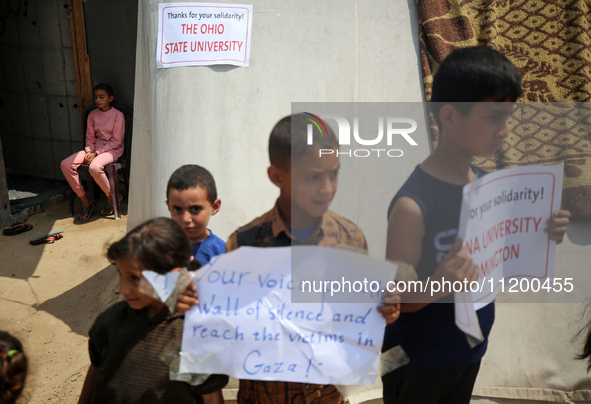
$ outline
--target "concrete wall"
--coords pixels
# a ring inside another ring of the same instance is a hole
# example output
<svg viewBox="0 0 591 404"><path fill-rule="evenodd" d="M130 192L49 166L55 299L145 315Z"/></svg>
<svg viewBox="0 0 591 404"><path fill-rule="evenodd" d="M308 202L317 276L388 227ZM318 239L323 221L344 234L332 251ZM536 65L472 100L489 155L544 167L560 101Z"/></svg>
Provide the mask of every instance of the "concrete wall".
<svg viewBox="0 0 591 404"><path fill-rule="evenodd" d="M83 135L81 130L74 57L68 9L63 6L68 2L60 0L28 0L26 8L23 2L1 2L0 15L9 15L3 20L4 30L0 38L0 133L4 151L6 170L42 177L64 179L59 167L60 160L83 148ZM133 106L135 67L135 52L137 9L137 0L123 1L91 1L84 4L87 42L91 65L91 76L93 85L103 82L111 83L116 92L117 98L123 103ZM16 15L8 12L8 3L22 4Z"/></svg>
<svg viewBox="0 0 591 404"><path fill-rule="evenodd" d="M7 183L6 180L6 174L3 155L2 150L2 144L0 141L0 227L6 226L12 223L14 219L12 215L11 216L10 206Z"/></svg>
<svg viewBox="0 0 591 404"><path fill-rule="evenodd" d="M64 158L82 147L80 123L73 51L69 18L63 0L34 0L26 2L10 2L22 6L19 15L11 14L3 20L5 30L0 37L0 131L4 154L6 170L50 178L62 178L58 163ZM6 16L9 2L3 2L0 8L0 13Z"/></svg>
<svg viewBox="0 0 591 404"><path fill-rule="evenodd" d="M87 44L90 60L90 69L93 86L102 82L110 84L115 92L116 100L126 105L133 106L135 81L135 67L137 27L137 20L138 0L101 0L99 1L87 1L83 4L84 9Z"/></svg>

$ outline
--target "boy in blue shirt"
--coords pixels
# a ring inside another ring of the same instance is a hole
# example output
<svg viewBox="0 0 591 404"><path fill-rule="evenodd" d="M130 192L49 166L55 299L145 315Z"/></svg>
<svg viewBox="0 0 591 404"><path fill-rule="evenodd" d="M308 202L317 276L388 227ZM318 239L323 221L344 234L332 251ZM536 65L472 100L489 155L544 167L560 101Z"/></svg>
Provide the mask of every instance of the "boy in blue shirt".
<svg viewBox="0 0 591 404"><path fill-rule="evenodd" d="M500 149L509 132L507 121L521 92L521 77L517 69L504 55L488 47L472 47L455 50L441 64L434 78L432 97L432 110L441 133L437 148L412 174L394 198L388 212L389 219L386 257L391 260L406 262L415 268L419 281L433 280L460 281L473 281L479 278L478 269L457 236L463 186L484 175L484 171L471 164L475 156L490 156ZM383 376L384 403L434 403L469 403L481 360L486 351L488 335L494 321L494 302L476 311L485 340L474 347L470 346L464 334L455 324L454 305L445 302L453 302L453 296L448 293L431 294L425 286L426 294L402 294L401 315L397 322L387 327L384 343L384 351L399 344L409 357L410 363ZM546 231L551 239L561 243L570 217L569 211L556 211Z"/></svg>
<svg viewBox="0 0 591 404"><path fill-rule="evenodd" d="M214 234L207 228L210 218L221 209L221 201L217 196L216 186L213 177L209 171L199 165L184 165L177 169L171 176L167 185L167 198L166 203L172 219L183 227L192 244L193 250L193 257L203 265L209 264L210 258L225 253L225 242Z"/></svg>

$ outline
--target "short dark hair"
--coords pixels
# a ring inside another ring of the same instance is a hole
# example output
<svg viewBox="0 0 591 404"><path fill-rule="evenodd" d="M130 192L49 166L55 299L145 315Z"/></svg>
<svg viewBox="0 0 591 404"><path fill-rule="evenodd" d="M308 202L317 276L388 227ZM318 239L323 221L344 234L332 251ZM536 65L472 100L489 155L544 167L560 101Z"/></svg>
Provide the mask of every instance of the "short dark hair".
<svg viewBox="0 0 591 404"><path fill-rule="evenodd" d="M129 232L120 240L112 244L107 251L107 257L112 264L119 258L137 259L145 268L160 274L165 274L176 268L186 267L190 270L194 270L194 259L192 262L192 247L190 241L183 228L171 218L159 217L147 221L137 226Z"/></svg>
<svg viewBox="0 0 591 404"><path fill-rule="evenodd" d="M292 163L292 158L297 159L311 152L316 150L319 146L332 149L338 149L338 141L332 129L324 124L318 117L309 113L300 113L284 117L275 125L271 132L269 139L269 157L271 165L285 169ZM312 127L313 146L307 144L308 125Z"/></svg>
<svg viewBox="0 0 591 404"><path fill-rule="evenodd" d="M168 198L170 189L181 190L186 190L190 188L200 187L206 190L208 200L212 205L217 198L217 191L215 181L211 173L206 169L198 165L183 165L173 172L168 182L166 192L166 197Z"/></svg>
<svg viewBox="0 0 591 404"><path fill-rule="evenodd" d="M15 337L5 331L0 331L0 403L10 404L15 403L23 391L28 371L28 361L23 349L22 343Z"/></svg>
<svg viewBox="0 0 591 404"><path fill-rule="evenodd" d="M520 73L510 60L503 54L491 48L484 46L477 46L457 49L451 52L442 62L436 72L433 81L431 101L430 106L438 125L442 128L439 116L442 106L446 104L451 104L463 115L469 114L474 104L490 97L498 101L510 100L515 102L521 94L522 88L522 79Z"/></svg>
<svg viewBox="0 0 591 404"><path fill-rule="evenodd" d="M93 93L97 90L102 90L106 92L109 96L114 96L114 93L112 88L109 84L105 83L98 83L93 89Z"/></svg>

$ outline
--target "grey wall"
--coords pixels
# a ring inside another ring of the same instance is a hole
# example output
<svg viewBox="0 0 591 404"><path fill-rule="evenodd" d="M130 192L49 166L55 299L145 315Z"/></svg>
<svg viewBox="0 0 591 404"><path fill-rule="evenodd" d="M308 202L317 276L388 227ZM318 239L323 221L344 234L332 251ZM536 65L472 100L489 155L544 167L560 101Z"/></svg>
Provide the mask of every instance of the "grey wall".
<svg viewBox="0 0 591 404"><path fill-rule="evenodd" d="M138 0L91 0L84 3L84 9L88 52L90 56L90 67L93 86L101 82L106 82L112 86L117 100L126 105L133 106L134 96L137 23Z"/></svg>
<svg viewBox="0 0 591 404"><path fill-rule="evenodd" d="M0 2L0 16L9 16L0 21L0 33L4 29L0 37L0 133L6 170L40 177L64 179L59 167L60 161L74 152L83 148L83 135L81 130L70 22L65 0L28 0L26 8L24 1ZM84 3L87 43L91 66L91 76L93 85L103 82L111 83L121 103L133 105L137 8L137 0L122 1L112 0L94 0ZM9 2L18 15L9 12Z"/></svg>
<svg viewBox="0 0 591 404"><path fill-rule="evenodd" d="M9 15L2 22L4 30L0 38L0 133L7 172L11 171L51 178L63 178L59 169L59 162L74 151L82 148L80 123L73 52L69 18L63 0L30 0L26 2L1 2L0 15ZM8 12L8 3L14 6L20 3L22 7L18 16Z"/></svg>
<svg viewBox="0 0 591 404"><path fill-rule="evenodd" d="M6 181L6 177L4 161L2 154L2 145L0 141L0 227L3 227L13 222L13 216L11 215L10 208L9 200L8 189Z"/></svg>

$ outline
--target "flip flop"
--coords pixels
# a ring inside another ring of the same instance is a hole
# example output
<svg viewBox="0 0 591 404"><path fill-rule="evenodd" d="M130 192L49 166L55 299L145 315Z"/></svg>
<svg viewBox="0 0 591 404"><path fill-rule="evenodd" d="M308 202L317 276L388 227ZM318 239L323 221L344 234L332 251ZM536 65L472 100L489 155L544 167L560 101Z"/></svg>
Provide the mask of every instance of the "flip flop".
<svg viewBox="0 0 591 404"><path fill-rule="evenodd" d="M107 204L101 211L101 215L104 216L109 216L114 214L114 207L111 205ZM118 195L119 203L121 203L123 199L123 196L120 192Z"/></svg>
<svg viewBox="0 0 591 404"><path fill-rule="evenodd" d="M114 214L114 210L113 206L109 205L106 205L101 211L101 215L104 216L109 216Z"/></svg>
<svg viewBox="0 0 591 404"><path fill-rule="evenodd" d="M88 207L83 207L81 213L78 217L79 221L85 222L89 220L91 216L94 209L95 204L92 200L91 203Z"/></svg>
<svg viewBox="0 0 591 404"><path fill-rule="evenodd" d="M64 237L63 236L62 234L58 234L54 236L51 236L47 237L44 241L45 244L51 244L60 239Z"/></svg>
<svg viewBox="0 0 591 404"><path fill-rule="evenodd" d="M3 230L3 235L10 236L16 235L30 230L34 227L32 225L24 223L25 222L15 222L7 228Z"/></svg>
<svg viewBox="0 0 591 404"><path fill-rule="evenodd" d="M30 239L30 244L33 245L52 243L62 238L63 238L63 231L52 231L36 237Z"/></svg>

